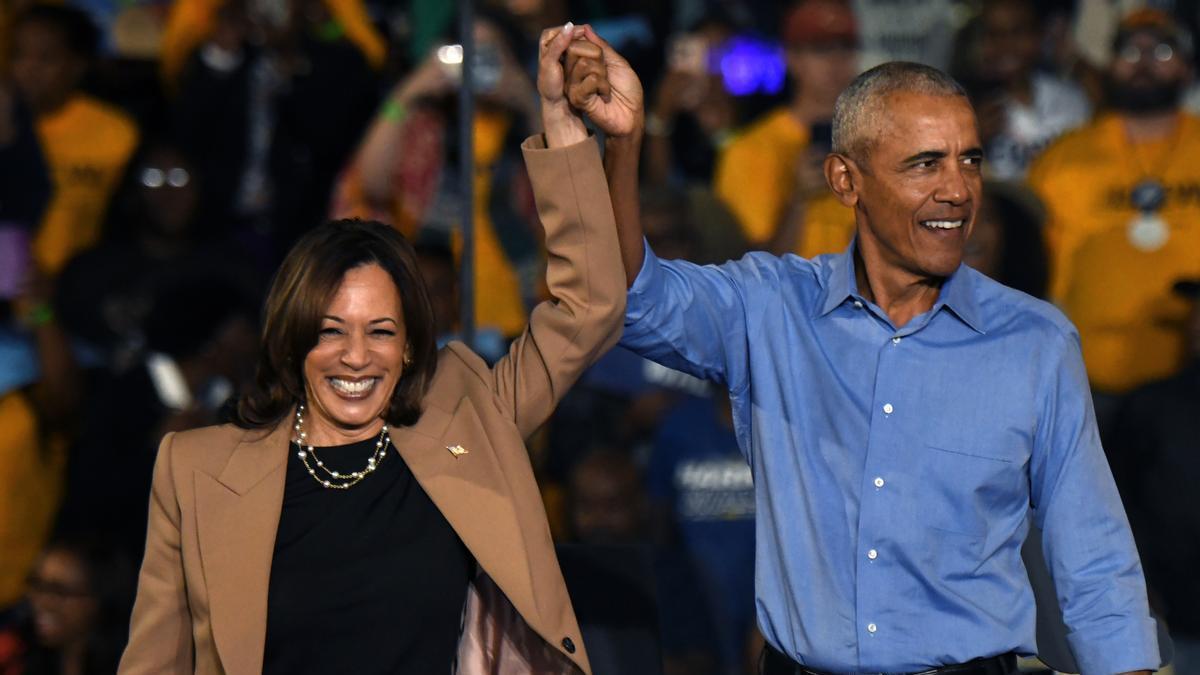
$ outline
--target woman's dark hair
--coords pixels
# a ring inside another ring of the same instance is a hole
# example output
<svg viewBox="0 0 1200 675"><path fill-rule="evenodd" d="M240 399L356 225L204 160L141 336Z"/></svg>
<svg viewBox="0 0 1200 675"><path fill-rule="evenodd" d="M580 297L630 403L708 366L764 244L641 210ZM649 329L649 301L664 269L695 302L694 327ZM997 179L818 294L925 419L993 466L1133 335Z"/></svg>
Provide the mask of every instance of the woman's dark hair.
<svg viewBox="0 0 1200 675"><path fill-rule="evenodd" d="M66 553L74 557L84 569L89 591L96 603L97 611L87 638L84 673L89 675L115 672L126 643L136 584L136 570L125 552L97 533L73 531L57 534L44 549L43 555L52 552ZM61 672L61 655L59 650L35 645L27 656L25 675L56 675Z"/></svg>
<svg viewBox="0 0 1200 675"><path fill-rule="evenodd" d="M399 295L411 359L394 391L384 419L391 425L413 425L421 415L421 402L436 369L436 340L432 308L412 246L397 230L376 221L334 220L310 231L293 246L274 277L266 302L259 358L254 383L238 401L234 424L248 429L274 426L305 398L303 361L318 342L320 323L347 270L376 263L391 276Z"/></svg>

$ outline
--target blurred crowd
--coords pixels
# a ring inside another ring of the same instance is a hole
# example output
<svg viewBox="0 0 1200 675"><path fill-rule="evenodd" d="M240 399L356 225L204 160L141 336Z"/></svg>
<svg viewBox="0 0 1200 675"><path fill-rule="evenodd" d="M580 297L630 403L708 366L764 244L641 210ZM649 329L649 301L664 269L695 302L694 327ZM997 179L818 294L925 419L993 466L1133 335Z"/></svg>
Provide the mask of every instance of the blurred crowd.
<svg viewBox="0 0 1200 675"><path fill-rule="evenodd" d="M541 236L518 142L540 128L534 79L537 34L551 24L588 22L630 60L648 89L642 189L646 237L659 256L716 264L756 248L808 257L845 250L853 238L854 214L829 193L821 170L836 96L863 69L888 60L915 60L949 71L969 90L978 115L988 180L967 263L1006 284L1057 304L1079 328L1105 447L1134 529L1156 609L1174 638L1179 672L1200 672L1200 228L1200 88L1193 83L1200 1L1106 0L478 0L474 30L474 180L462 185L456 127L463 68L454 2L427 0L0 0L0 675L112 673L122 648L145 529L152 464L163 433L222 421L230 398L251 375L261 301L274 266L299 234L330 217L370 217L392 224L417 244L443 342L459 334L460 199L473 189L475 349L495 360L544 294ZM589 371L530 445L596 673L732 674L754 672L754 492L723 392L617 348ZM590 589L625 574L639 595L621 610L585 610ZM645 627L654 666L634 665L638 626Z"/></svg>

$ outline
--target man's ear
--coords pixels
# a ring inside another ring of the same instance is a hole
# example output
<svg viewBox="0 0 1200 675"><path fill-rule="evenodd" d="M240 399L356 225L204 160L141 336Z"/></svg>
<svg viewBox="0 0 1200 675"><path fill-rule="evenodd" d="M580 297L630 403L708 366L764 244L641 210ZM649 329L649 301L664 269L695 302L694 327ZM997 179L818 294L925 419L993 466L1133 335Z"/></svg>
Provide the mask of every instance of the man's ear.
<svg viewBox="0 0 1200 675"><path fill-rule="evenodd" d="M844 205L850 207L855 206L858 200L858 191L862 176L853 160L843 154L831 153L825 159L823 168L827 183L840 202Z"/></svg>

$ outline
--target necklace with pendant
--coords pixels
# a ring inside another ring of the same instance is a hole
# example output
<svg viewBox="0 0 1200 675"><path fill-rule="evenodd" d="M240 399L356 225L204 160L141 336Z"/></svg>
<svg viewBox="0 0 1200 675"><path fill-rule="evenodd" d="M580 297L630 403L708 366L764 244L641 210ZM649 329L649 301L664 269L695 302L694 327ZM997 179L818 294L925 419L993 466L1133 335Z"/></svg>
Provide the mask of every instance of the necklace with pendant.
<svg viewBox="0 0 1200 675"><path fill-rule="evenodd" d="M1153 252L1163 247L1168 241L1170 234L1169 226L1160 213L1166 202L1167 192L1163 182L1148 169L1137 150L1136 145L1131 145L1129 155L1137 165L1137 169L1145 177L1133 187L1130 193L1130 203L1137 213L1130 221L1126 228L1127 239L1134 248L1144 252ZM1179 146L1175 141L1181 132L1184 121L1180 119L1177 123L1168 147L1169 154ZM1171 161L1162 162L1164 174Z"/></svg>

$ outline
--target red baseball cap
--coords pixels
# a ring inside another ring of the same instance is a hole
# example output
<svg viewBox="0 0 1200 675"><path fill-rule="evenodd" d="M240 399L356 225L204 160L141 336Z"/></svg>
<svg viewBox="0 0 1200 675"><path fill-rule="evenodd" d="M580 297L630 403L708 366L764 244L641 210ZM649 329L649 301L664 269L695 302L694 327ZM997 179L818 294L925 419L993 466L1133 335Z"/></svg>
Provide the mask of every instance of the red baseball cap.
<svg viewBox="0 0 1200 675"><path fill-rule="evenodd" d="M849 2L842 0L800 0L786 13L783 24L783 40L788 47L797 47L815 44L842 43L859 44L859 35L857 21Z"/></svg>

